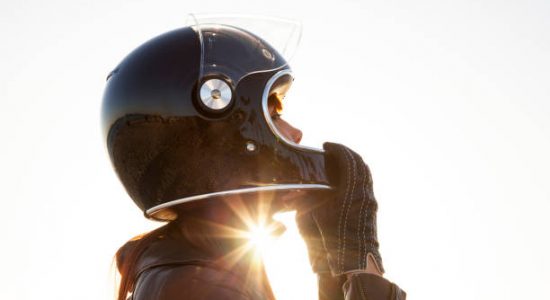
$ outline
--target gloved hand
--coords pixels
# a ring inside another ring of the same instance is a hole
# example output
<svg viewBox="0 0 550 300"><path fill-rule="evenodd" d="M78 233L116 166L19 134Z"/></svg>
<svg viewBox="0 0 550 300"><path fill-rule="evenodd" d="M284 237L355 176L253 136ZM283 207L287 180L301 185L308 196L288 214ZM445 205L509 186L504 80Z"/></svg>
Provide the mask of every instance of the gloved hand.
<svg viewBox="0 0 550 300"><path fill-rule="evenodd" d="M375 261L379 273L383 273L382 261L378 249L376 221L377 203L373 194L370 170L359 155L343 145L331 143L324 143L327 176L333 189L324 199L317 200L315 205L303 206L299 207L297 213L297 223L301 233L307 245L313 270L319 274L330 270L333 276L356 272L363 272L367 269L368 257L372 257L371 261Z"/></svg>
<svg viewBox="0 0 550 300"><path fill-rule="evenodd" d="M327 259L327 253L324 247L321 235L311 212L311 210L316 206L307 205L303 205L303 209L299 209L296 216L296 220L300 233L306 244L310 262L313 272L318 275L318 300L345 300L342 288L346 280L346 276L333 277L330 270Z"/></svg>

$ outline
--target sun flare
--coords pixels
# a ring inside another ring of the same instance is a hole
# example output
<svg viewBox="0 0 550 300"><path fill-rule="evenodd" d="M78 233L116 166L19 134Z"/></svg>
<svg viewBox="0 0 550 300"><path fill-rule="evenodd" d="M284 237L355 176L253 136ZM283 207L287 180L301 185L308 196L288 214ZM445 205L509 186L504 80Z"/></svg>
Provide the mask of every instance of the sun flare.
<svg viewBox="0 0 550 300"><path fill-rule="evenodd" d="M274 242L274 238L273 233L269 228L262 224L252 225L247 234L248 241L251 247L258 251L262 257L270 247L270 245Z"/></svg>
<svg viewBox="0 0 550 300"><path fill-rule="evenodd" d="M227 236L247 240L242 246L227 254L226 259L231 263L236 264L243 259L252 259L250 272L254 274L254 268L264 268L272 288L277 299L318 299L316 277L311 271L305 245L299 234L295 221L295 212L278 213L272 216L271 199L266 199L257 202L258 206L252 208L241 199L237 197L225 202L239 218L246 229L239 229L219 224L221 231L225 232Z"/></svg>
<svg viewBox="0 0 550 300"><path fill-rule="evenodd" d="M294 220L295 216L294 212L276 214L273 219L285 225L286 231L282 234L273 234L265 240L260 240L260 245L265 245L260 250L269 280L277 299L300 299L309 300L318 299L316 278L310 268L305 245L299 234L298 229Z"/></svg>

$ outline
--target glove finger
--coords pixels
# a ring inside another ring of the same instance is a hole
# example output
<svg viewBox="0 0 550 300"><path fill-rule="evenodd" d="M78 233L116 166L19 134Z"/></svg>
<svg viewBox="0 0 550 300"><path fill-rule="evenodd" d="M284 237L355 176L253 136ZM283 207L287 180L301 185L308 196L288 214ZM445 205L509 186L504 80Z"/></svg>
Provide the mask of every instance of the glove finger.
<svg viewBox="0 0 550 300"><path fill-rule="evenodd" d="M300 233L306 244L310 263L314 272L318 274L328 272L330 271L328 265L325 248L324 247L321 234L313 217L311 212L303 213L297 212L296 217L296 221Z"/></svg>
<svg viewBox="0 0 550 300"><path fill-rule="evenodd" d="M338 191L341 190L341 185L345 185L349 180L350 174L349 176L348 168L349 168L345 152L345 147L339 144L326 142L322 145L325 151L325 167L327 175L330 185Z"/></svg>
<svg viewBox="0 0 550 300"><path fill-rule="evenodd" d="M324 143L325 163L329 180L336 191L338 208L331 210L333 214L337 212L337 223L332 226L324 226L328 228L337 228L332 237L337 241L328 247L328 249L339 249L334 251L333 267L337 272L355 268L364 269L367 265L367 254L372 251L382 269L381 263L378 252L378 244L376 236L376 218L377 204L372 189L372 177L369 169L359 154L340 144Z"/></svg>
<svg viewBox="0 0 550 300"><path fill-rule="evenodd" d="M356 184L372 184L372 177L370 173L370 170L363 160L361 156L344 145L327 142L322 145L325 151L325 167L330 184L339 190L344 189L346 185L352 183L354 179L358 181ZM366 182L365 179L369 179Z"/></svg>

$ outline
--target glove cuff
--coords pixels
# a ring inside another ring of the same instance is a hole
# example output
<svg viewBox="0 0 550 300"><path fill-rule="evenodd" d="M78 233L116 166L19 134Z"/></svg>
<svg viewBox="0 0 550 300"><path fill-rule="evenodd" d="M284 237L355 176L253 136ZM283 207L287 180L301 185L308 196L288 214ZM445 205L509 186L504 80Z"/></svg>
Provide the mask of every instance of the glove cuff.
<svg viewBox="0 0 550 300"><path fill-rule="evenodd" d="M349 276L348 280L344 284L343 288L345 296L345 299L358 299L381 300L406 300L406 293L395 284L380 276L367 273L362 273L360 274L356 274Z"/></svg>
<svg viewBox="0 0 550 300"><path fill-rule="evenodd" d="M382 262L382 258L377 250L373 250L364 255L360 254L355 251L346 255L345 260L342 264L338 265L336 260L332 258L336 256L334 256L329 253L327 257L329 267L332 275L335 276L339 276L344 274L357 273L363 273L368 270L373 273L377 273L381 275L385 273ZM374 265L369 265L372 263ZM364 263L357 263L362 262Z"/></svg>

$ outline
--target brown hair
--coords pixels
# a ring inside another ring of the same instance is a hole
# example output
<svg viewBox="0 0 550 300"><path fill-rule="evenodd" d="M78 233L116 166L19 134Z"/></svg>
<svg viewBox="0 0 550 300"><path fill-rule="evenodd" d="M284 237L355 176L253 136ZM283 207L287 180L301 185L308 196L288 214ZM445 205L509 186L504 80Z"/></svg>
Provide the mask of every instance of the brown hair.
<svg viewBox="0 0 550 300"><path fill-rule="evenodd" d="M137 269L135 263L147 248L155 241L173 229L175 222L171 222L167 224L147 233L134 237L123 246L116 252L116 263L120 276L120 283L119 283L117 300L126 300L128 293L132 291L134 286Z"/></svg>

